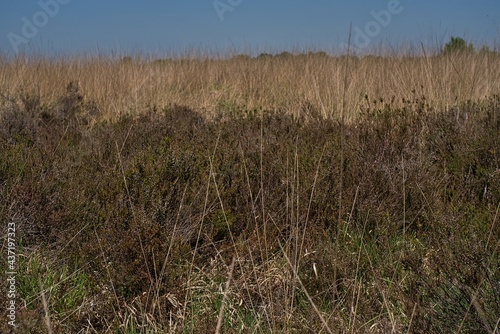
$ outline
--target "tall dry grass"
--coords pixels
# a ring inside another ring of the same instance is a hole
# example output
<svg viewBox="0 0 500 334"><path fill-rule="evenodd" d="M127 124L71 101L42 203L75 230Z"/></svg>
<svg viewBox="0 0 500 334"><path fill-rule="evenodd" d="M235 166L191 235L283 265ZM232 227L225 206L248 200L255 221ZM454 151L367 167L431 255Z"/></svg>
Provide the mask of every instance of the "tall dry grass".
<svg viewBox="0 0 500 334"><path fill-rule="evenodd" d="M212 59L205 57L196 57L158 61L145 59L113 60L109 58L75 59L32 59L20 58L0 61L0 92L4 97L0 100L14 99L22 93L39 94L43 103L50 103L63 94L69 82L78 81L82 92L88 100L95 101L103 116L109 119L124 113L140 113L154 106L160 108L176 104L184 105L202 112L209 116L219 112L258 108L283 110L294 115L308 113L324 117L339 116L342 105L345 60L341 57L331 57L321 53L309 53L294 56L236 57L225 59ZM486 97L500 92L500 54L491 52L446 55L426 56L396 55L383 57L369 56L350 59L346 93L346 120L353 120L368 100L391 100L392 107L401 107L409 100L422 99L429 109L444 110L469 100L480 101Z"/></svg>
<svg viewBox="0 0 500 334"><path fill-rule="evenodd" d="M71 59L67 60L25 59L0 60L0 220L15 221L24 253L19 262L19 295L24 304L18 321L30 331L105 333L308 332L392 333L497 332L500 322L499 223L500 174L498 105L500 55L493 53L464 53L445 56L337 58L319 54L254 58L154 60ZM103 118L146 114L88 127L87 117L78 117L97 108ZM284 111L259 113L260 118L239 116L254 107ZM229 117L208 123L203 117L227 111ZM168 108L157 114L148 111L174 104L190 106ZM336 122L342 110L350 124ZM46 314L46 325L38 321L41 309ZM311 116L307 123L289 115Z"/></svg>

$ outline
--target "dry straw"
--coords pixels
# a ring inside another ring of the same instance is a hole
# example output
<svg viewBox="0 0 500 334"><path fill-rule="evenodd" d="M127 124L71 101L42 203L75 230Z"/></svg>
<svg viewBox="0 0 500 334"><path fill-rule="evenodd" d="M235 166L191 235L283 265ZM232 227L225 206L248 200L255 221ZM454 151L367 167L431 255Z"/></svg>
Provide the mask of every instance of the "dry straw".
<svg viewBox="0 0 500 334"><path fill-rule="evenodd" d="M54 60L39 58L32 59L20 58L0 61L0 91L3 97L14 98L24 94L39 94L43 102L49 104L63 95L69 82L77 81L87 101L95 101L104 118L111 118L124 113L142 113L154 107L161 109L175 104L188 106L209 116L219 112L258 108L282 110L296 115L304 114L326 117L339 117L345 100L345 121L354 119L366 102L366 98L379 101L391 101L393 107L403 106L406 100L423 99L433 110L444 110L469 100L479 101L487 96L500 93L500 54L492 52L471 52L433 56L420 55L416 56L403 55L352 57L349 62L348 80L349 84L345 92L343 87L345 64L343 57L333 57L320 52L309 52L295 55L265 56L251 58L246 56L213 59L204 56L163 60L94 58L84 59L75 58Z"/></svg>

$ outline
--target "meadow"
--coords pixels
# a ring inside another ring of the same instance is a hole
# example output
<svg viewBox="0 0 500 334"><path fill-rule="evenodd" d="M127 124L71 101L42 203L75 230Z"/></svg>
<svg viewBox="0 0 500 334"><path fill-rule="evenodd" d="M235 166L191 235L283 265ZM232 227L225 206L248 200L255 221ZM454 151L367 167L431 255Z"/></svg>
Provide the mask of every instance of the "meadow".
<svg viewBox="0 0 500 334"><path fill-rule="evenodd" d="M500 332L500 53L467 51L446 54L386 53L380 56L330 56L321 52L273 55L217 57L189 56L169 59L121 58L0 58L0 218L3 243L2 254L7 254L7 223L16 225L16 320L19 332L36 333L494 333ZM14 332L3 313L0 328L3 333ZM7 272L7 261L1 260L0 271ZM0 293L7 296L7 285L2 285Z"/></svg>

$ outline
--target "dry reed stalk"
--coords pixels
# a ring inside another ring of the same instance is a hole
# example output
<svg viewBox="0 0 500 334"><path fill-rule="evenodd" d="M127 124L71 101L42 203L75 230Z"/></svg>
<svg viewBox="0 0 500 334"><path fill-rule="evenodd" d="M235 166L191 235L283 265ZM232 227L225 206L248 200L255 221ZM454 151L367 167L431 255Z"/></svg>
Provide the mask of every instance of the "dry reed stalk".
<svg viewBox="0 0 500 334"><path fill-rule="evenodd" d="M351 57L349 68L349 89L344 93L343 86L345 60L341 57L332 57L315 52L299 55L252 58L246 57L236 57L225 59L194 58L156 61L143 59L127 61L102 58L84 59L77 58L56 60L19 58L0 61L0 91L4 97L18 97L21 93L39 94L45 104L54 103L64 93L68 82L78 80L82 91L88 101L95 101L104 118L113 118L122 113L142 113L154 106L161 108L175 104L188 106L204 112L209 118L217 112L259 108L283 110L294 115L318 115L322 117L339 117L345 100L345 120L349 121L356 118L366 95L371 100L392 100L392 107L402 107L405 101L425 98L425 103L435 110L442 110L469 100L477 101L500 92L500 55L496 53L469 53L444 56L424 56L396 55L383 57L369 56L361 58Z"/></svg>

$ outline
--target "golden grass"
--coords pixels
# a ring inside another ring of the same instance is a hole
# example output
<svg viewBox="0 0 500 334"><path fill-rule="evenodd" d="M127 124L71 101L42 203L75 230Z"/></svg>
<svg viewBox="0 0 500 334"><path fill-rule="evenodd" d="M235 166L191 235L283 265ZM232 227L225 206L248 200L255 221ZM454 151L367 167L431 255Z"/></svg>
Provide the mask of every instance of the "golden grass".
<svg viewBox="0 0 500 334"><path fill-rule="evenodd" d="M283 110L296 115L308 113L324 117L338 117L342 106L345 60L341 57L332 57L319 53L308 53L294 56L244 57L234 57L226 59L212 59L203 57L156 61L142 59L127 61L104 58L79 59L75 58L54 60L17 58L9 60L0 60L0 92L4 98L16 98L22 93L39 94L44 103L50 103L62 96L69 81L78 81L82 92L88 101L95 101L104 118L111 118L124 113L142 113L154 106L160 108L175 104L184 105L204 113L209 117L219 112L258 108ZM434 110L446 110L452 106L471 100L480 101L486 97L500 92L500 54L491 52L476 53L461 53L445 56L399 56L350 58L346 95L346 120L352 120L367 103L366 96L371 100L392 100L392 107L402 107L405 101L425 98L424 103Z"/></svg>

